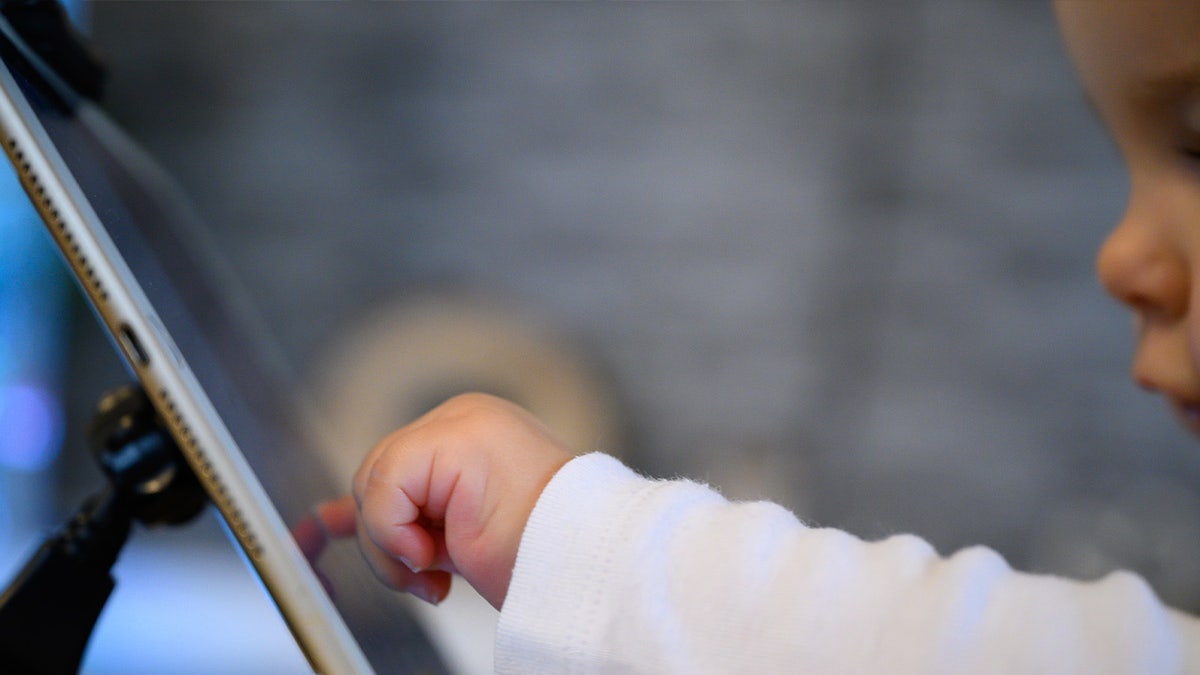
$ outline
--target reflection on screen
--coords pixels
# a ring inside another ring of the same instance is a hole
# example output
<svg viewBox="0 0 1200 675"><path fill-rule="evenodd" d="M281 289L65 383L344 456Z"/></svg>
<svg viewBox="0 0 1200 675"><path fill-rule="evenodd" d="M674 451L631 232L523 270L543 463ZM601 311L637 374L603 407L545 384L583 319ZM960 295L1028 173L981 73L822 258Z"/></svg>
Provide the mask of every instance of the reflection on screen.
<svg viewBox="0 0 1200 675"><path fill-rule="evenodd" d="M296 384L263 358L262 336L231 310L229 283L218 283L194 219L167 179L96 107L66 91L50 86L7 40L0 40L0 51L39 120L177 346L180 358L196 377L285 522L299 524L315 504L342 494L347 487L333 484L333 475L308 430L309 422L298 415ZM375 669L381 672L437 672L443 669L423 633L392 594L374 580L351 541L329 547L318 562L319 572L334 587L333 601Z"/></svg>

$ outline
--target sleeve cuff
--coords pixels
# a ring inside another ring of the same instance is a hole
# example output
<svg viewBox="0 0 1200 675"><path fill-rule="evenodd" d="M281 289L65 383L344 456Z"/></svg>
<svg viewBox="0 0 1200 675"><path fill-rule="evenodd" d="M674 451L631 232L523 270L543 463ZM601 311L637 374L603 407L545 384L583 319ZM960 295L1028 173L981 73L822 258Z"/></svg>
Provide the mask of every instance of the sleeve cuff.
<svg viewBox="0 0 1200 675"><path fill-rule="evenodd" d="M543 673L531 664L555 664L552 671L560 673L565 661L580 663L593 656L595 625L607 613L610 583L616 562L612 553L628 513L634 512L652 482L636 474L617 460L599 452L575 458L562 467L542 493L525 528L506 599L500 615L496 641L495 663L497 672Z"/></svg>

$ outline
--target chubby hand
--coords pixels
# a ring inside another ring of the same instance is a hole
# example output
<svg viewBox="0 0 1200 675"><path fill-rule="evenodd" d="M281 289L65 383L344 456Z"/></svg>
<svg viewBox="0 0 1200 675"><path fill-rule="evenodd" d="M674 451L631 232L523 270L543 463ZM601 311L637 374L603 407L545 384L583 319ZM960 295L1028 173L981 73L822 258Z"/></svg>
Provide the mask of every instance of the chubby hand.
<svg viewBox="0 0 1200 675"><path fill-rule="evenodd" d="M385 438L366 457L354 477L352 495L320 505L313 511L321 529L331 537L357 536L362 553L377 577L391 588L411 592L435 604L447 595L452 573L459 574L496 608L503 605L524 527L543 488L572 455L528 412L505 400L477 393L457 396Z"/></svg>

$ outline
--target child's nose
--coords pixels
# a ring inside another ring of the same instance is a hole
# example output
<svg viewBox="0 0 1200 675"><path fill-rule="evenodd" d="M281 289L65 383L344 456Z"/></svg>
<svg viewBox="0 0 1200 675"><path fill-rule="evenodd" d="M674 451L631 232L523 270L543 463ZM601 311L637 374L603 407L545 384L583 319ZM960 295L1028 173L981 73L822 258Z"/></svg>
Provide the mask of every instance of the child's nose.
<svg viewBox="0 0 1200 675"><path fill-rule="evenodd" d="M1098 255L1097 268L1099 278L1110 294L1147 318L1179 318L1187 312L1190 292L1187 263L1165 233L1138 220L1131 210L1103 244Z"/></svg>

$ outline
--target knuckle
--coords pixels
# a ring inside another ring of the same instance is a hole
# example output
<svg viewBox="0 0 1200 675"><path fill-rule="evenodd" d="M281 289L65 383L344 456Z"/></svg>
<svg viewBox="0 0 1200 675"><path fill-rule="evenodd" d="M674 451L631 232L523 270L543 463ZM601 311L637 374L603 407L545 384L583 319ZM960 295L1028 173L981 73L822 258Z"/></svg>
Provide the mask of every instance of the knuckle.
<svg viewBox="0 0 1200 675"><path fill-rule="evenodd" d="M443 410L462 415L475 415L488 412L499 408L501 399L488 394L477 392L469 392L454 396L440 406Z"/></svg>
<svg viewBox="0 0 1200 675"><path fill-rule="evenodd" d="M452 427L456 434L470 438L491 433L511 425L514 418L513 404L492 395L480 393L467 393L458 395L447 401L439 409L441 420Z"/></svg>

